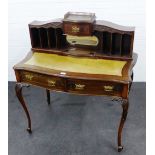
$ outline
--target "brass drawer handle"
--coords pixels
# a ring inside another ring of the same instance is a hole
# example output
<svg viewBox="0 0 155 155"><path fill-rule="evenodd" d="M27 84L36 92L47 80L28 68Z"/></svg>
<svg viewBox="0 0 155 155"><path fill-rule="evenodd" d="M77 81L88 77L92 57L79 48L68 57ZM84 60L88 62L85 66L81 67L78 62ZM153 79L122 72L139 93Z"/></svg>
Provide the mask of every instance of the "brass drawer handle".
<svg viewBox="0 0 155 155"><path fill-rule="evenodd" d="M79 90L83 90L85 87L85 85L79 84L75 84L75 89Z"/></svg>
<svg viewBox="0 0 155 155"><path fill-rule="evenodd" d="M80 28L76 26L72 26L72 32L76 33L80 31Z"/></svg>
<svg viewBox="0 0 155 155"><path fill-rule="evenodd" d="M106 85L107 86L103 86L104 90L104 91L108 91L109 92L114 90L114 86Z"/></svg>
<svg viewBox="0 0 155 155"><path fill-rule="evenodd" d="M48 80L48 85L54 87L56 85L56 81L52 80Z"/></svg>
<svg viewBox="0 0 155 155"><path fill-rule="evenodd" d="M27 74L25 75L26 79L27 79L31 81L34 76L30 74Z"/></svg>

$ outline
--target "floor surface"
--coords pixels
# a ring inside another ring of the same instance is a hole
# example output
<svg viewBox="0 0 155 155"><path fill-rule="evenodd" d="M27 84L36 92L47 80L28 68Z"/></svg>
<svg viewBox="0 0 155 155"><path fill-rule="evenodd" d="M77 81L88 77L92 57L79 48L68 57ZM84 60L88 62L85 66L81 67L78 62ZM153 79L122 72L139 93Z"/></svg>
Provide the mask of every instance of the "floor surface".
<svg viewBox="0 0 155 155"><path fill-rule="evenodd" d="M145 133L146 125L145 127L146 115L145 111L146 107L146 102L145 83L133 83L130 95L130 104L128 116L124 127L122 140L125 149L120 153L117 152L117 130L122 110L120 103L112 102L111 98L100 96L84 96L62 93L51 92L51 105L47 105L45 90L37 87L24 88L23 92L32 120L32 134L30 135L26 132L27 122L25 114L15 94L14 88L15 82L9 82L9 101L8 105L9 109L9 126L8 124L9 129L8 133L9 137L9 155L117 155L121 154L126 155L145 155L145 144L146 140Z"/></svg>

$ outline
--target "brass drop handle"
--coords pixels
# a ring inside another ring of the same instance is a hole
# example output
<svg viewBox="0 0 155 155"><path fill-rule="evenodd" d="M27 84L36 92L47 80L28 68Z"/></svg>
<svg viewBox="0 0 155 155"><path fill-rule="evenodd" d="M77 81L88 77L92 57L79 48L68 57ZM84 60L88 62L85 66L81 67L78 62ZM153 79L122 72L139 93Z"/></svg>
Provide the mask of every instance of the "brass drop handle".
<svg viewBox="0 0 155 155"><path fill-rule="evenodd" d="M72 26L72 32L75 33L79 32L80 30L80 28L76 26Z"/></svg>
<svg viewBox="0 0 155 155"><path fill-rule="evenodd" d="M114 90L114 86L106 85L104 87L103 85L104 91L108 91L109 92Z"/></svg>
<svg viewBox="0 0 155 155"><path fill-rule="evenodd" d="M85 87L85 85L83 84L75 84L75 89L79 90L83 90Z"/></svg>
<svg viewBox="0 0 155 155"><path fill-rule="evenodd" d="M27 79L31 81L34 76L30 74L27 74L25 75L26 79Z"/></svg>
<svg viewBox="0 0 155 155"><path fill-rule="evenodd" d="M52 80L48 80L48 85L54 87L56 85L56 81Z"/></svg>

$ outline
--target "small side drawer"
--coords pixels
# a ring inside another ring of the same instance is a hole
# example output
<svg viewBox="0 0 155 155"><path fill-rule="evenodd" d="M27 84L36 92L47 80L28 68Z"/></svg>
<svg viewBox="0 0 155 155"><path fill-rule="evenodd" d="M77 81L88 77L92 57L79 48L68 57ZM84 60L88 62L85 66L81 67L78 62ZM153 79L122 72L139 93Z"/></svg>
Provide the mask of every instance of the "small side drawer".
<svg viewBox="0 0 155 155"><path fill-rule="evenodd" d="M65 88L64 80L62 78L46 75L37 73L25 71L23 71L19 74L21 74L21 78L22 82L26 82L40 86L41 86L52 89L57 90L64 90Z"/></svg>
<svg viewBox="0 0 155 155"><path fill-rule="evenodd" d="M92 35L92 24L88 23L78 23L64 22L63 25L63 29L65 34L73 35L82 36L88 36Z"/></svg>
<svg viewBox="0 0 155 155"><path fill-rule="evenodd" d="M121 96L121 95L123 88L123 84L119 84L119 83L102 81L86 80L75 80L69 79L67 83L69 93L70 92L76 92L84 94L90 94L94 95L92 94L99 95L114 95Z"/></svg>

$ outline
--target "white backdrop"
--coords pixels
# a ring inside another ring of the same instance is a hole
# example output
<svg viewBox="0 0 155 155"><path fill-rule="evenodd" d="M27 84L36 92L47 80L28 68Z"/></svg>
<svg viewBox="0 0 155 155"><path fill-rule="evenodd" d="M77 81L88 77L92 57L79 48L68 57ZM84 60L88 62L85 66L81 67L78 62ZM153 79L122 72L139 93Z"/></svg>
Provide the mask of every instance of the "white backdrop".
<svg viewBox="0 0 155 155"><path fill-rule="evenodd" d="M134 69L134 81L145 81L145 22L145 4L144 0L82 0L24 0L9 0L9 38L8 36L9 46L8 48L9 52L9 56L8 60L9 62L8 74L9 72L8 79L10 81L14 81L15 77L14 72L12 68L14 64L15 64L25 57L31 48L28 27L28 23L34 20L49 20L55 18L62 18L65 13L70 11L92 12L96 13L97 19L101 19L110 21L121 25L128 26L136 26L134 45L134 52L138 53L139 57L138 56L138 61ZM0 51L3 52L5 51Z"/></svg>

